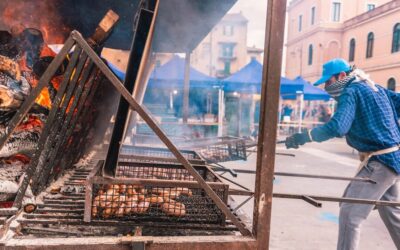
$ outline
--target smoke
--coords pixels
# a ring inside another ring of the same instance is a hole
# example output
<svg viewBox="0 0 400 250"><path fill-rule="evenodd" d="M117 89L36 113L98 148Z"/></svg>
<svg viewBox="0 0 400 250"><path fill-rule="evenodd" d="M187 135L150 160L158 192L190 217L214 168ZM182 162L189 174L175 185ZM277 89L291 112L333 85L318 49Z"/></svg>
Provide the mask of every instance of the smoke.
<svg viewBox="0 0 400 250"><path fill-rule="evenodd" d="M41 30L43 34L45 42L49 43L50 40L53 43L63 43L66 36L70 31L68 27L64 25L63 19L59 12L57 5L54 0L27 1L23 0L3 0L0 4L1 17L0 26L10 31L14 35L18 35L26 28L35 28Z"/></svg>

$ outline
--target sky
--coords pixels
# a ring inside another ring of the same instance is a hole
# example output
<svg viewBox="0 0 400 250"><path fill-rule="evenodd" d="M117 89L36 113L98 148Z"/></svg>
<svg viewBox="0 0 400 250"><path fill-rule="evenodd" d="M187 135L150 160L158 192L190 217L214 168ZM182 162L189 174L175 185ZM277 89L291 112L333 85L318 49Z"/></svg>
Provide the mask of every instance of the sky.
<svg viewBox="0 0 400 250"><path fill-rule="evenodd" d="M248 27L248 40L247 45L252 46L254 45L259 48L263 48L264 44L265 34L266 16L267 8L267 0L239 0L232 8L229 12L234 13L242 12L243 15L249 20Z"/></svg>

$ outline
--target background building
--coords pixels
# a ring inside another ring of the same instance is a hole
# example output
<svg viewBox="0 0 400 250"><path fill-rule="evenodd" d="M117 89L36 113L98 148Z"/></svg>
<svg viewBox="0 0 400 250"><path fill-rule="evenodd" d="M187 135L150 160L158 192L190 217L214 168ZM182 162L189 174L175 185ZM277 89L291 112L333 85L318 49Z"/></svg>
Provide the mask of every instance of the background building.
<svg viewBox="0 0 400 250"><path fill-rule="evenodd" d="M198 70L213 77L223 78L239 70L249 62L251 58L255 58L259 60L263 51L254 47L247 47L247 28L248 20L240 13L231 13L233 14L228 14L218 23L193 52L191 56L191 65Z"/></svg>
<svg viewBox="0 0 400 250"><path fill-rule="evenodd" d="M286 77L293 78L300 75L309 81L313 82L321 75L322 65L327 60L338 57L342 57L369 73L374 81L386 87L396 90L396 84L400 86L400 1L377 0L292 0L288 9L288 28L286 66Z"/></svg>

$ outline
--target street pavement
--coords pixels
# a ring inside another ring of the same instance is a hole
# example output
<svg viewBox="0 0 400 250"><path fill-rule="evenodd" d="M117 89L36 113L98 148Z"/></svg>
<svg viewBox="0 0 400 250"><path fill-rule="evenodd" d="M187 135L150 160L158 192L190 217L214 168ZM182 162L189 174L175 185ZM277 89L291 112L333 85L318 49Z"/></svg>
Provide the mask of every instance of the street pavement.
<svg viewBox="0 0 400 250"><path fill-rule="evenodd" d="M322 208L317 208L301 200L274 198L273 202L271 232L270 249L283 250L295 249L300 250L325 250L336 249L336 245L338 230L338 224L339 204L334 202L323 202ZM310 143L297 150L287 150L281 146L277 147L277 152L295 154L295 157L276 155L275 171L284 172L353 177L359 164L357 153L347 146L344 139L335 139L324 143ZM348 181L327 180L277 176L274 181L274 192L279 193L307 194L333 196L340 197L343 193ZM396 250L388 232L380 218L378 212L374 210L363 225L360 246L359 250ZM254 153L245 161L223 163L226 167L255 170L256 154ZM236 178L232 178L228 172L224 175L253 190L255 182L254 175L248 174L241 174ZM253 204L253 199L241 208L248 216L252 218ZM246 197L235 197L235 199L239 204Z"/></svg>

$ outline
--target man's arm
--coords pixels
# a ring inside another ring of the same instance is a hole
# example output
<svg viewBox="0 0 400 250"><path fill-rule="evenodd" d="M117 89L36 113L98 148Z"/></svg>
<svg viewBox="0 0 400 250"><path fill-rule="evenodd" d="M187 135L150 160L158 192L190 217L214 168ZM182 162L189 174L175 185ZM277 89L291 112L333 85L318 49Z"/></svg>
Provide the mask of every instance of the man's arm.
<svg viewBox="0 0 400 250"><path fill-rule="evenodd" d="M350 129L355 117L356 109L356 103L355 96L352 90L348 90L350 91L345 91L340 97L337 110L332 118L324 125L313 129L310 133L312 141L322 142L330 139L335 137L339 137L345 135Z"/></svg>
<svg viewBox="0 0 400 250"><path fill-rule="evenodd" d="M400 117L400 94L390 90L388 90L384 88L383 88L386 92L389 98L391 99L393 103L398 117Z"/></svg>

